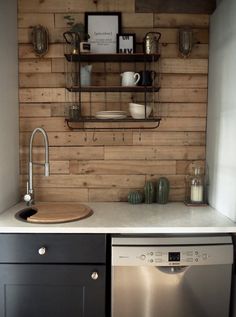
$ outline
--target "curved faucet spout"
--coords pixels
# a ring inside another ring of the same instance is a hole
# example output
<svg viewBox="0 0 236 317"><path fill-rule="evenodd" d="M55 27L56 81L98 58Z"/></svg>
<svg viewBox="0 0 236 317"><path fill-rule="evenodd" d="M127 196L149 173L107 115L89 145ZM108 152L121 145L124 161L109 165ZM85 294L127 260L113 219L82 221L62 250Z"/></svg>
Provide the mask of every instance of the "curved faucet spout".
<svg viewBox="0 0 236 317"><path fill-rule="evenodd" d="M28 173L27 192L25 196L24 195L24 199L27 203L27 205L32 205L34 202L33 178L33 166L34 164L41 165L40 163L33 163L33 145L34 137L37 132L40 132L43 136L44 140L45 154L45 161L43 165L44 165L44 170L45 176L49 176L50 174L49 161L49 154L48 137L46 131L42 128L35 128L32 133L30 139L29 156Z"/></svg>

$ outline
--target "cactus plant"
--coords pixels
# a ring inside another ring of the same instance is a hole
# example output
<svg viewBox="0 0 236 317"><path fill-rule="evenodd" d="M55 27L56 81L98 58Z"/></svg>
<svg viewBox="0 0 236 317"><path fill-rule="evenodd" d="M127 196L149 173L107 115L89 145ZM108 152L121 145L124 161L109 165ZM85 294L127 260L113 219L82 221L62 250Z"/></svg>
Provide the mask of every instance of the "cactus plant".
<svg viewBox="0 0 236 317"><path fill-rule="evenodd" d="M133 191L135 192L130 192L128 195L128 202L131 204L139 204L143 202L143 195L142 193L138 191Z"/></svg>
<svg viewBox="0 0 236 317"><path fill-rule="evenodd" d="M144 188L145 202L145 203L150 204L154 202L155 191L153 183L151 181L147 181L145 184Z"/></svg>
<svg viewBox="0 0 236 317"><path fill-rule="evenodd" d="M157 194L156 199L157 203L162 204L166 204L168 202L169 196L169 180L167 178L163 177L162 177L158 179L157 186Z"/></svg>

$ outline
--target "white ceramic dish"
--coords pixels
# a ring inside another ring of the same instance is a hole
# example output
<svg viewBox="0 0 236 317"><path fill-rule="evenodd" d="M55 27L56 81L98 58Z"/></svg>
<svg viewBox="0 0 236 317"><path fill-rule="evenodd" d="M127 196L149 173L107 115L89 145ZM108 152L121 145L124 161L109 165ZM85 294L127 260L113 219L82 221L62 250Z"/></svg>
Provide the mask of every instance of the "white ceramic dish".
<svg viewBox="0 0 236 317"><path fill-rule="evenodd" d="M129 103L129 110L132 117L132 118L137 119L144 119L149 117L152 111L152 107L147 105L146 108L146 118L145 115L145 105L138 104L134 103Z"/></svg>
<svg viewBox="0 0 236 317"><path fill-rule="evenodd" d="M95 116L98 119L123 119L127 117L127 113L124 111L100 111L96 113Z"/></svg>

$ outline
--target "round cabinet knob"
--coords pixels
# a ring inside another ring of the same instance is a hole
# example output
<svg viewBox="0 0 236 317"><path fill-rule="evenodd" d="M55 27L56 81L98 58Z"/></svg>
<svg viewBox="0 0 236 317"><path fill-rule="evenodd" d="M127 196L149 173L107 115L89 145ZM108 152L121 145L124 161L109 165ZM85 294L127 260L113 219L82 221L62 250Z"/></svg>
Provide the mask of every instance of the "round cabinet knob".
<svg viewBox="0 0 236 317"><path fill-rule="evenodd" d="M40 247L38 251L39 255L41 255L42 256L46 254L46 248L45 247L41 247L41 249Z"/></svg>
<svg viewBox="0 0 236 317"><path fill-rule="evenodd" d="M99 272L94 272L91 274L91 277L93 280L97 280L99 276L98 273Z"/></svg>

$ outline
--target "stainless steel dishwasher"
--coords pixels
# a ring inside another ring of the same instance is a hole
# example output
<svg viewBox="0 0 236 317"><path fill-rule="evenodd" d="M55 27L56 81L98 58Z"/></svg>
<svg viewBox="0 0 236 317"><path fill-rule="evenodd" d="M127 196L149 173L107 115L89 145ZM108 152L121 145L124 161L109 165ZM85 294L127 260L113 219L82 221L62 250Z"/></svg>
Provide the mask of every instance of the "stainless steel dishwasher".
<svg viewBox="0 0 236 317"><path fill-rule="evenodd" d="M121 236L112 238L112 317L229 317L229 311L233 256L233 248L231 236L188 237L130 237Z"/></svg>

